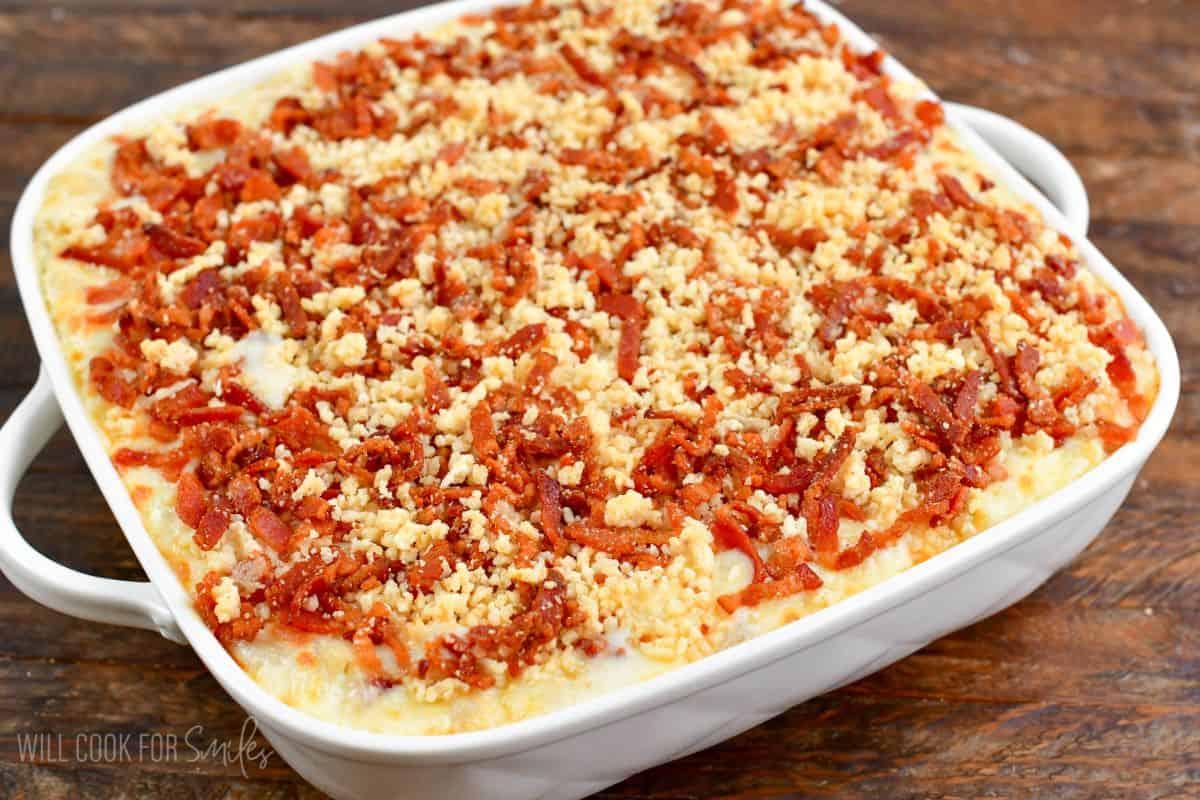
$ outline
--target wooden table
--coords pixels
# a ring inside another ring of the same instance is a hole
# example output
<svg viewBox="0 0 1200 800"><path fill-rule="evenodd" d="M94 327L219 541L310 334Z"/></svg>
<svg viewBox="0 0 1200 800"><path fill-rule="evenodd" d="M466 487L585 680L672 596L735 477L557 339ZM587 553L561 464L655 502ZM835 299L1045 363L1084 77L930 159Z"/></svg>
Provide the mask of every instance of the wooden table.
<svg viewBox="0 0 1200 800"><path fill-rule="evenodd" d="M1200 446L1200 125L1200 3L1099 0L844 2L839 4L948 99L978 104L1017 118L1055 141L1077 164L1092 196L1092 239L1153 303L1172 329L1184 366L1184 395L1175 423L1113 523L1075 564L1024 603L940 642L877 675L803 706L718 747L640 775L600 795L612 799L870 795L880 797L1200 797ZM135 748L139 733L183 736L198 723L195 743L236 739L244 718L190 651L148 633L85 624L43 609L0 582L0 797L319 798L277 756L263 768L207 758L193 763L190 748L160 762ZM21 189L39 164L79 129L140 98L220 67L411 5L405 0L3 0L0 4L0 218L9 219ZM35 464L18 492L17 522L43 552L74 567L113 578L142 575L69 437L59 434ZM0 257L0 408L7 414L34 380L37 363L5 251ZM82 764L76 734L134 734L132 751ZM27 763L18 734L62 733L64 762Z"/></svg>

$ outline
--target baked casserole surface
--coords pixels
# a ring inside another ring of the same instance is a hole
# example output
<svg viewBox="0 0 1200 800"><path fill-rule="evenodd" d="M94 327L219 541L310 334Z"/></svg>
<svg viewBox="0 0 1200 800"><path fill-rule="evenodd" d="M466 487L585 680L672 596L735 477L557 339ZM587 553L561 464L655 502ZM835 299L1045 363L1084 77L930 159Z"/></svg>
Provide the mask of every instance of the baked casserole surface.
<svg viewBox="0 0 1200 800"><path fill-rule="evenodd" d="M90 152L52 181L34 233L46 299L85 402L151 534L215 634L254 679L284 701L321 718L379 732L431 734L486 728L538 714L653 676L822 609L980 532L1076 479L1134 436L1157 393L1157 369L1116 296L1080 264L1075 248L965 150L928 89L884 76L882 52L856 52L801 7L764 2L547 1L497 11L297 68L253 89L125 133Z"/></svg>

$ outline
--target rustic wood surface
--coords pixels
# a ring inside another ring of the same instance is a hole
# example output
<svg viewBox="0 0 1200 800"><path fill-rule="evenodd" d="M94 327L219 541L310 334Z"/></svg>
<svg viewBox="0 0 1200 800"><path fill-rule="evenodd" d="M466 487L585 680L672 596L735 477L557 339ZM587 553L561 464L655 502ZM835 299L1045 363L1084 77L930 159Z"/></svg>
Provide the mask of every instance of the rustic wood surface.
<svg viewBox="0 0 1200 800"><path fill-rule="evenodd" d="M843 0L839 5L947 98L982 105L1021 120L1058 144L1079 167L1092 197L1092 239L1159 310L1172 330L1183 362L1183 398L1173 426L1113 523L1075 563L1026 602L940 642L875 676L809 703L711 750L643 773L599 795L604 798L913 797L1199 797L1200 793L1200 378L1200 70L1200 3L1193 0L916 1ZM188 749L163 762L132 755L80 764L77 733L186 734L196 723L205 727L194 741L236 740L244 718L190 651L148 633L92 625L49 612L0 580L0 796L19 798L320 798L276 757L263 768L209 758L193 763ZM0 228L6 229L19 193L40 162L83 127L136 100L214 69L417 3L407 0L0 0ZM142 575L70 438L60 433L35 463L18 491L16 522L42 552L73 567L109 577L137 578ZM7 414L34 380L38 366L5 250L0 256L0 412ZM22 758L19 734L62 733L63 760Z"/></svg>

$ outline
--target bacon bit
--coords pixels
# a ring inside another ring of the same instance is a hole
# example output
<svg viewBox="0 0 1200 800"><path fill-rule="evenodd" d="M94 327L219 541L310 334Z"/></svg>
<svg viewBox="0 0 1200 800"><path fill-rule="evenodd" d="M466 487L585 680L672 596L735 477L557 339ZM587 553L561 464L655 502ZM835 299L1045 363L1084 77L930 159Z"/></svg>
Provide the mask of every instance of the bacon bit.
<svg viewBox="0 0 1200 800"><path fill-rule="evenodd" d="M294 338L303 338L306 334L308 323L308 315L302 306L299 294L294 287L287 285L278 290L277 296L282 313L283 320L288 323L290 335Z"/></svg>
<svg viewBox="0 0 1200 800"><path fill-rule="evenodd" d="M811 483L813 476L812 468L802 465L797 465L788 473L780 473L767 477L761 488L768 493L777 496L792 494L802 495Z"/></svg>
<svg viewBox="0 0 1200 800"><path fill-rule="evenodd" d="M547 331L545 323L537 323L524 326L516 331L499 345L498 352L502 355L515 360L536 346L545 338Z"/></svg>
<svg viewBox="0 0 1200 800"><path fill-rule="evenodd" d="M641 319L629 319L622 322L617 354L617 365L618 375L627 382L632 382L638 370L640 357L642 336L644 324Z"/></svg>
<svg viewBox="0 0 1200 800"><path fill-rule="evenodd" d="M836 552L838 544L837 534L839 523L837 498L827 493L828 487L853 449L856 433L848 428L816 462L813 478L803 496L801 510L806 520L809 541L814 550L823 557Z"/></svg>
<svg viewBox="0 0 1200 800"><path fill-rule="evenodd" d="M453 551L449 543L444 540L440 540L433 543L409 568L407 575L408 582L418 593L429 593L435 588L436 584L452 572L455 561Z"/></svg>
<svg viewBox="0 0 1200 800"><path fill-rule="evenodd" d="M865 468L869 478L872 488L876 488L886 480L888 469L883 450L876 448L869 451L865 457Z"/></svg>
<svg viewBox="0 0 1200 800"><path fill-rule="evenodd" d="M283 444L293 451L302 451L316 446L327 447L332 445L326 427L308 409L297 406L291 406L278 417L273 416L261 421L272 428Z"/></svg>
<svg viewBox="0 0 1200 800"><path fill-rule="evenodd" d="M908 386L909 396L914 406L932 423L934 430L950 444L956 445L961 443L967 432L964 420L959 419L946 405L942 398L927 384L909 375Z"/></svg>
<svg viewBox="0 0 1200 800"><path fill-rule="evenodd" d="M447 163L452 166L458 163L466 153L467 147L467 142L456 142L445 145L438 151L435 160Z"/></svg>
<svg viewBox="0 0 1200 800"><path fill-rule="evenodd" d="M240 407L253 414L264 414L267 409L258 399L255 395L239 383L233 380L223 380L221 385L222 399L227 400L230 407Z"/></svg>
<svg viewBox="0 0 1200 800"><path fill-rule="evenodd" d="M263 506L257 506L252 509L247 519L248 527L255 538L275 551L281 553L286 552L292 536L292 530L279 516L269 509Z"/></svg>
<svg viewBox="0 0 1200 800"><path fill-rule="evenodd" d="M412 670L411 657L408 646L401 634L396 623L390 619L381 626L382 643L391 651L398 667L402 674L407 674Z"/></svg>
<svg viewBox="0 0 1200 800"><path fill-rule="evenodd" d="M1029 402L1027 412L1030 421L1041 427L1048 427L1054 424L1058 416L1046 390L1037 383L1035 378L1040 365L1040 354L1037 348L1019 342L1013 361L1013 371L1019 389Z"/></svg>
<svg viewBox="0 0 1200 800"><path fill-rule="evenodd" d="M823 585L823 581L809 565L801 563L793 574L764 582L751 583L739 592L718 597L717 602L727 613L732 614L740 607L748 607L755 606L767 601L818 589Z"/></svg>
<svg viewBox="0 0 1200 800"><path fill-rule="evenodd" d="M239 475L230 481L226 489L226 493L233 505L234 509L248 519L255 508L262 504L262 493L253 479L244 475Z"/></svg>
<svg viewBox="0 0 1200 800"><path fill-rule="evenodd" d="M243 129L240 123L232 119L208 117L188 126L186 130L189 149L194 150L208 150L228 148L241 138Z"/></svg>
<svg viewBox="0 0 1200 800"><path fill-rule="evenodd" d="M734 387L735 394L740 397L752 392L767 393L772 392L774 385L770 379L760 374L748 374L736 368L731 367L725 371L724 376L727 383Z"/></svg>
<svg viewBox="0 0 1200 800"><path fill-rule="evenodd" d="M701 87L707 87L710 83L708 76L695 60L689 57L681 50L671 47L666 47L661 54L666 62L675 66L687 74Z"/></svg>
<svg viewBox="0 0 1200 800"><path fill-rule="evenodd" d="M865 80L882 75L882 65L886 55L883 50L877 49L868 53L858 53L848 48L843 48L841 54L843 65L860 80Z"/></svg>
<svg viewBox="0 0 1200 800"><path fill-rule="evenodd" d="M127 278L117 278L106 283L95 286L90 286L85 289L85 301L92 305L102 305L128 299L134 290L134 284Z"/></svg>
<svg viewBox="0 0 1200 800"><path fill-rule="evenodd" d="M860 90L856 95L857 98L873 108L888 120L896 120L900 119L900 112L883 82L877 82L864 89Z"/></svg>
<svg viewBox="0 0 1200 800"><path fill-rule="evenodd" d="M210 506L204 513L196 526L194 538L198 545L205 550L210 550L214 548L228 529L230 522L228 514L217 506Z"/></svg>
<svg viewBox="0 0 1200 800"><path fill-rule="evenodd" d="M173 421L181 427L188 427L204 423L221 422L235 422L247 411L240 406L228 405L221 405L184 409L175 416Z"/></svg>
<svg viewBox="0 0 1200 800"><path fill-rule="evenodd" d="M544 473L538 472L538 479L539 498L542 529L553 552L560 557L566 552L566 541L563 535L562 523L561 490L560 486L555 479Z"/></svg>
<svg viewBox="0 0 1200 800"><path fill-rule="evenodd" d="M189 459L188 455L179 450L165 451L143 451L126 448L120 448L112 456L113 463L119 468L150 467L159 470L169 480L176 480Z"/></svg>
<svg viewBox="0 0 1200 800"><path fill-rule="evenodd" d="M257 615L253 605L243 600L238 617L225 623L219 621L215 614L216 602L213 592L222 579L221 575L214 571L209 571L195 588L196 604L197 610L202 619L222 644L227 647L237 641L252 641L264 625L264 620Z"/></svg>
<svg viewBox="0 0 1200 800"><path fill-rule="evenodd" d="M774 246L782 252L786 252L797 248L812 253L820 243L828 241L829 235L823 230L816 228L805 228L798 230L783 230L774 226L764 225L759 228L764 231Z"/></svg>
<svg viewBox="0 0 1200 800"><path fill-rule="evenodd" d="M978 205L956 177L939 172L937 179L943 190L949 198L956 206L969 210L977 209Z"/></svg>
<svg viewBox="0 0 1200 800"><path fill-rule="evenodd" d="M580 268L588 270L595 274L601 285L607 288L616 289L622 284L622 275L610 260L597 254L589 254L582 257L569 257L568 262Z"/></svg>
<svg viewBox="0 0 1200 800"><path fill-rule="evenodd" d="M843 570L851 568L860 564L877 549L878 545L870 532L864 531L856 543L851 548L839 552L836 559L836 569Z"/></svg>
<svg viewBox="0 0 1200 800"><path fill-rule="evenodd" d="M1078 267L1078 263L1074 260L1068 260L1056 254L1047 254L1044 259L1046 266L1062 277L1069 280L1075 277Z"/></svg>
<svg viewBox="0 0 1200 800"><path fill-rule="evenodd" d="M1021 246L1030 239L1033 233L1032 228L1027 217L1022 213L1008 209L991 208L992 219L1002 240L1006 243Z"/></svg>
<svg viewBox="0 0 1200 800"><path fill-rule="evenodd" d="M802 536L790 536L776 541L771 548L771 552L766 564L767 571L772 578L779 579L786 577L813 559L813 553Z"/></svg>
<svg viewBox="0 0 1200 800"><path fill-rule="evenodd" d="M188 309L198 309L217 294L222 282L216 269L206 269L196 274L181 290L179 298Z"/></svg>
<svg viewBox="0 0 1200 800"><path fill-rule="evenodd" d="M102 356L96 356L89 363L89 380L104 399L117 405L127 408L131 407L140 394L131 380L125 378L110 359Z"/></svg>
<svg viewBox="0 0 1200 800"><path fill-rule="evenodd" d="M207 195L196 202L192 209L192 226L195 232L207 241L212 242L220 236L220 216L222 211L227 211L224 197L220 192L211 196Z"/></svg>
<svg viewBox="0 0 1200 800"><path fill-rule="evenodd" d="M622 320L622 324L617 353L617 364L619 377L631 383L637 372L640 358L641 342L644 327L645 311L640 301L630 294L612 293L601 296L598 303L599 309Z"/></svg>
<svg viewBox="0 0 1200 800"><path fill-rule="evenodd" d="M1112 423L1106 420L1100 420L1096 423L1099 436L1103 442L1106 453L1112 453L1128 443L1136 439L1137 431L1137 426L1123 426Z"/></svg>
<svg viewBox="0 0 1200 800"><path fill-rule="evenodd" d="M859 284L850 283L822 288L826 299L818 301L818 305L823 305L824 319L817 332L818 338L828 347L832 347L842 335L842 326L852 307L862 293L862 288ZM818 293L817 298L822 297Z"/></svg>
<svg viewBox="0 0 1200 800"><path fill-rule="evenodd" d="M644 553L646 547L662 547L668 543L672 535L671 531L657 531L640 528L614 529L575 522L564 529L564 535L573 542L619 558L629 558Z"/></svg>
<svg viewBox="0 0 1200 800"><path fill-rule="evenodd" d="M731 216L737 213L739 206L736 179L728 173L721 173L715 177L716 186L713 198L713 204L724 213Z"/></svg>
<svg viewBox="0 0 1200 800"><path fill-rule="evenodd" d="M840 30L836 23L831 23L821 27L821 37L825 44L831 48L837 45L840 40Z"/></svg>
<svg viewBox="0 0 1200 800"><path fill-rule="evenodd" d="M595 70L582 54L568 43L563 43L560 47L560 52L564 59L583 81L601 87L606 87L608 83L607 79Z"/></svg>
<svg viewBox="0 0 1200 800"><path fill-rule="evenodd" d="M587 361L592 352L592 336L579 320L569 319L562 322L567 335L571 337L571 351L582 361Z"/></svg>
<svg viewBox="0 0 1200 800"><path fill-rule="evenodd" d="M240 202L247 203L263 200L278 201L281 195L280 189L270 174L264 171L255 171L246 181L243 185L240 194Z"/></svg>
<svg viewBox="0 0 1200 800"><path fill-rule="evenodd" d="M1001 353L992 341L983 326L977 326L975 331L976 335L980 340L992 363L998 379L1001 391L1013 397L1017 396L1019 392L1008 357Z"/></svg>
<svg viewBox="0 0 1200 800"><path fill-rule="evenodd" d="M367 675L377 678L382 675L384 671L382 663L377 653L375 644L372 640L371 627L368 625L360 628L354 632L351 642L356 663Z"/></svg>
<svg viewBox="0 0 1200 800"><path fill-rule="evenodd" d="M807 387L794 390L781 396L778 411L778 415L790 415L846 407L851 400L858 398L861 392L861 386L857 384L834 384L826 387Z"/></svg>
<svg viewBox="0 0 1200 800"><path fill-rule="evenodd" d="M964 380L956 397L954 405L954 414L956 419L965 426L969 424L974 415L980 389L982 385L982 372L973 369Z"/></svg>
<svg viewBox="0 0 1200 800"><path fill-rule="evenodd" d="M240 252L247 250L252 243L258 241L270 241L278 237L281 226L281 220L277 212L267 212L255 217L243 218L232 225L227 236L227 242Z"/></svg>
<svg viewBox="0 0 1200 800"><path fill-rule="evenodd" d="M1125 400L1130 412L1139 422L1145 418L1149 412L1149 404L1145 397L1138 391L1137 377L1126 351L1127 346L1141 341L1141 333L1129 317L1124 317L1091 336L1092 341L1110 353L1111 359L1105 370L1124 401Z"/></svg>
<svg viewBox="0 0 1200 800"><path fill-rule="evenodd" d="M144 140L118 140L118 146L113 160L111 181L114 189L120 194L127 196L139 191L143 192L153 187L155 183L161 183L164 177L158 167L150 156ZM174 194L168 193L160 197L168 202ZM160 211L166 205L150 204Z"/></svg>
<svg viewBox="0 0 1200 800"><path fill-rule="evenodd" d="M319 497L310 495L303 498L296 506L293 510L294 515L300 519L312 521L319 521L328 519L330 512L330 503Z"/></svg>
<svg viewBox="0 0 1200 800"><path fill-rule="evenodd" d="M484 460L494 459L499 453L500 449L496 439L496 435L491 415L491 408L486 398L472 409L470 416L470 427L472 434L476 453Z"/></svg>
<svg viewBox="0 0 1200 800"><path fill-rule="evenodd" d="M962 484L965 475L962 467L951 463L929 476L918 481L918 487L924 497L921 511L930 520L949 515L955 512L957 506L963 498L965 489Z"/></svg>
<svg viewBox="0 0 1200 800"><path fill-rule="evenodd" d="M928 129L932 129L943 124L944 120L944 111L942 106L939 102L927 100L923 100L918 102L914 110L916 118Z"/></svg>
<svg viewBox="0 0 1200 800"><path fill-rule="evenodd" d="M426 407L434 414L450 406L450 397L448 388L441 376L431 362L427 362L423 369L425 384L424 394Z"/></svg>
<svg viewBox="0 0 1200 800"><path fill-rule="evenodd" d="M845 160L841 154L832 148L822 151L814 165L813 169L829 184L836 184L840 176Z"/></svg>
<svg viewBox="0 0 1200 800"><path fill-rule="evenodd" d="M276 152L271 156L278 172L278 176L282 179L282 185L289 185L293 183L307 183L312 177L313 171L306 152L299 146Z"/></svg>
<svg viewBox="0 0 1200 800"><path fill-rule="evenodd" d="M844 517L856 522L865 522L867 517L864 511L858 506L848 499L843 498L838 501L838 512L840 516Z"/></svg>
<svg viewBox="0 0 1200 800"><path fill-rule="evenodd" d="M610 293L602 296L598 302L599 309L610 315L626 321L644 319L645 311L640 301L630 294L622 293Z"/></svg>
<svg viewBox="0 0 1200 800"><path fill-rule="evenodd" d="M881 144L868 150L867 155L882 161L898 161L912 148L921 141L920 135L912 130L903 130Z"/></svg>
<svg viewBox="0 0 1200 800"><path fill-rule="evenodd" d="M193 472L183 472L176 484L176 493L175 510L180 519L191 528L196 529L199 525L208 505L205 489Z"/></svg>
<svg viewBox="0 0 1200 800"><path fill-rule="evenodd" d="M97 221L105 229L107 236L103 243L94 247L69 247L62 252L63 257L111 267L127 273L143 262L151 245L144 233L138 217L131 209L122 209L116 212L101 211L97 216Z"/></svg>
<svg viewBox="0 0 1200 800"><path fill-rule="evenodd" d="M753 582L760 582L766 578L766 569L761 556L746 530L735 518L729 506L725 505L717 509L710 527L716 543L726 549L736 549L742 552L751 560L754 570Z"/></svg>
<svg viewBox="0 0 1200 800"><path fill-rule="evenodd" d="M1005 430L1013 428L1016 424L1022 406L1011 396L1006 394L1001 394L990 402L986 415L980 417L981 424Z"/></svg>

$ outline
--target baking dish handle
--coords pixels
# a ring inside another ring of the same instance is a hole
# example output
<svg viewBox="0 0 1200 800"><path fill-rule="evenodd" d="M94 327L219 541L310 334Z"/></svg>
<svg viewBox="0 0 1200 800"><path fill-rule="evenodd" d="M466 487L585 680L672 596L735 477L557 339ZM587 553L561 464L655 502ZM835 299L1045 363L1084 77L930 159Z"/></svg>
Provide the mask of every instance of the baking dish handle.
<svg viewBox="0 0 1200 800"><path fill-rule="evenodd" d="M60 426L63 418L44 369L33 387L0 429L0 569L17 588L32 599L59 612L92 621L157 631L166 638L181 643L187 643L170 611L151 583L100 578L68 568L46 557L29 545L15 526L12 514L12 500L19 481L34 458Z"/></svg>
<svg viewBox="0 0 1200 800"><path fill-rule="evenodd" d="M947 103L953 114L981 137L1019 172L1038 188L1066 218L1077 235L1086 237L1090 212L1088 197L1082 179L1068 160L1056 147L1043 137L1013 120L985 109L957 103Z"/></svg>

